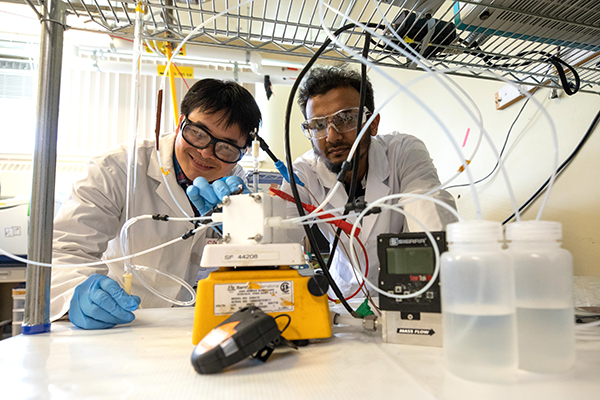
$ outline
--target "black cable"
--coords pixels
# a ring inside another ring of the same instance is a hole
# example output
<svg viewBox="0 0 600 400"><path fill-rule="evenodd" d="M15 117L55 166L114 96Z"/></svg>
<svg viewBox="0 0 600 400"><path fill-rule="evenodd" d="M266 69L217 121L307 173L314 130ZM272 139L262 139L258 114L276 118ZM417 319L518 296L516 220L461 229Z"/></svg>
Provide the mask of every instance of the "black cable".
<svg viewBox="0 0 600 400"><path fill-rule="evenodd" d="M499 161L504 153L509 138L513 128L523 111L530 99L529 96L518 113L510 127L506 136L501 150L499 154L499 157L495 165L491 171L484 177L474 182L473 184L477 184L485 180L491 176L496 170L499 165ZM461 187L470 186L470 183L463 184L459 184L446 187L445 190L449 189Z"/></svg>
<svg viewBox="0 0 600 400"><path fill-rule="evenodd" d="M279 332L282 333L289 327L289 326L291 322L291 316L287 314L281 314L274 317L274 320L276 320L281 317L287 317L288 319L288 321L284 328Z"/></svg>
<svg viewBox="0 0 600 400"><path fill-rule="evenodd" d="M367 72L367 68L366 64L362 64L361 71L361 79L360 94L359 111L356 132L357 138L362 128L363 109L366 101ZM360 156L361 147L359 142L352 160L353 164L353 171L348 196L348 203L354 203L358 181L358 175ZM342 230L339 226L338 228L332 244L326 267L328 270L330 269ZM364 45L362 55L366 59L369 51L369 44L371 39L371 35L368 32L365 37ZM347 207L343 214L344 216L349 213L350 209ZM345 179L345 174L338 176L338 180Z"/></svg>
<svg viewBox="0 0 600 400"><path fill-rule="evenodd" d="M262 137L261 137L257 134L255 134L255 138L259 141L260 145L260 148L267 153L267 155L271 158L273 162L278 162L279 160L276 156L270 149L268 145Z"/></svg>
<svg viewBox="0 0 600 400"><path fill-rule="evenodd" d="M580 85L580 79L579 75L573 67L568 64L563 60L555 56L552 56L547 60L554 65L556 69L560 79L563 89L568 96L572 95L579 91ZM567 81L566 74L563 68L563 66L567 67L572 73L575 79L575 84L572 84Z"/></svg>
<svg viewBox="0 0 600 400"><path fill-rule="evenodd" d="M327 38L321 46L298 75L292 87L288 100L285 118L284 141L286 157L286 162L288 166L290 183L294 199L298 212L299 216L304 216L305 212L302 206L293 170L293 161L291 158L290 133L290 128L291 112L295 95L300 84L303 78L319 57L331 43L331 39ZM345 300L343 295L328 270L322 267L326 265L318 250L315 254L317 260L330 284L332 289L341 302L345 309L355 318L361 318L360 314L353 310ZM307 225L303 225L307 237L312 247L318 249L317 242L313 233ZM334 31L335 36L351 28L355 27L355 24L348 24Z"/></svg>
<svg viewBox="0 0 600 400"><path fill-rule="evenodd" d="M470 55L481 58L486 65L491 68L511 68L527 66L537 62L544 62L552 64L555 68L563 89L567 95L571 96L578 92L580 88L580 77L576 70L564 60L546 51L533 50L520 52L514 55L491 55L485 54L479 46L470 47L465 40L458 37L457 41L462 44L467 44L467 47L461 48L464 54ZM498 64L493 61L510 60L517 58L522 58L529 55L540 55L545 57L539 60L528 60ZM383 53L393 54L397 52L395 49L388 49L388 46L372 41L376 47L381 47ZM403 41L389 39L398 46L409 49L413 46ZM574 85L567 80L565 70L563 66L570 70L575 80ZM423 58L431 59L436 58L444 58L448 55L438 54L435 51ZM432 37L430 45L438 45L442 46L445 39L438 42ZM415 43L422 46L424 44L415 40ZM375 28L382 28L379 25ZM444 32L440 31L438 35Z"/></svg>
<svg viewBox="0 0 600 400"><path fill-rule="evenodd" d="M555 180L556 180L565 168L566 168L579 152L585 143L589 138L595 129L597 125L600 120L600 111L598 111L587 131L577 146L574 150L561 165L557 168ZM551 176L519 209L519 213L520 212L528 207L532 202L536 200L539 195L545 190L551 180ZM510 217L503 221L503 225L509 222L512 218L516 217L514 212Z"/></svg>

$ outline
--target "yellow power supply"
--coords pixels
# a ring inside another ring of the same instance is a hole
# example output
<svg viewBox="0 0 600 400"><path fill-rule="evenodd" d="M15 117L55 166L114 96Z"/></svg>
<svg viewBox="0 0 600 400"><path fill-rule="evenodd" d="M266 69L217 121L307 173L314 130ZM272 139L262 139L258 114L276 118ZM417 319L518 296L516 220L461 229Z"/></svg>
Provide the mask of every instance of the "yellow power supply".
<svg viewBox="0 0 600 400"><path fill-rule="evenodd" d="M252 305L259 307L264 312L274 317L284 314L289 315L291 319L289 325L282 335L286 340L301 340L327 338L331 336L331 322L329 311L327 295L315 296L309 291L309 283L315 276L301 276L297 270L285 266L278 269L262 270L253 270L222 268L209 274L209 276L198 283L193 332L193 344L195 345L215 327L241 308ZM281 331L289 321L286 317L277 318L278 327Z"/></svg>

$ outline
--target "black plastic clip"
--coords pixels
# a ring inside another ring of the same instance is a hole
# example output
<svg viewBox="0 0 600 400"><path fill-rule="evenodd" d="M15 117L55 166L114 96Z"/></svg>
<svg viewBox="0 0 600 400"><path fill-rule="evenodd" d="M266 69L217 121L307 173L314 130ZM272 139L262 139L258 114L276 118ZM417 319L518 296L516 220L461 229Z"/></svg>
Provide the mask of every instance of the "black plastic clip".
<svg viewBox="0 0 600 400"><path fill-rule="evenodd" d="M181 236L183 240L185 240L193 236L195 233L194 229L190 230Z"/></svg>

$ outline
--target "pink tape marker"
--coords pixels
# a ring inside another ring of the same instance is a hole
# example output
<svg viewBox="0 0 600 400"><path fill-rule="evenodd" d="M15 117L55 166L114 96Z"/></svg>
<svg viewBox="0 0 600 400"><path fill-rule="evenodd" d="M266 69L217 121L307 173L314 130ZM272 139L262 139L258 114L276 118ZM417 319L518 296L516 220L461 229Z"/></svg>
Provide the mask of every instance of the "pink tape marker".
<svg viewBox="0 0 600 400"><path fill-rule="evenodd" d="M464 140L462 147L464 148L466 144L470 131L470 128L468 128Z"/></svg>

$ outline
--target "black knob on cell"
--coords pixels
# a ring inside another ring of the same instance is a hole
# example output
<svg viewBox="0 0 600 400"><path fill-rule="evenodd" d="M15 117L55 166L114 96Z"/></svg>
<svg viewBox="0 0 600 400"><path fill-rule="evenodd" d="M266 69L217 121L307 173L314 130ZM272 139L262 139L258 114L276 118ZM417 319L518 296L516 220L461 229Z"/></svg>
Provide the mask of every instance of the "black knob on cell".
<svg viewBox="0 0 600 400"><path fill-rule="evenodd" d="M329 286L327 279L324 275L320 274L315 274L309 278L307 285L308 291L314 296L319 297L324 295L327 293Z"/></svg>

